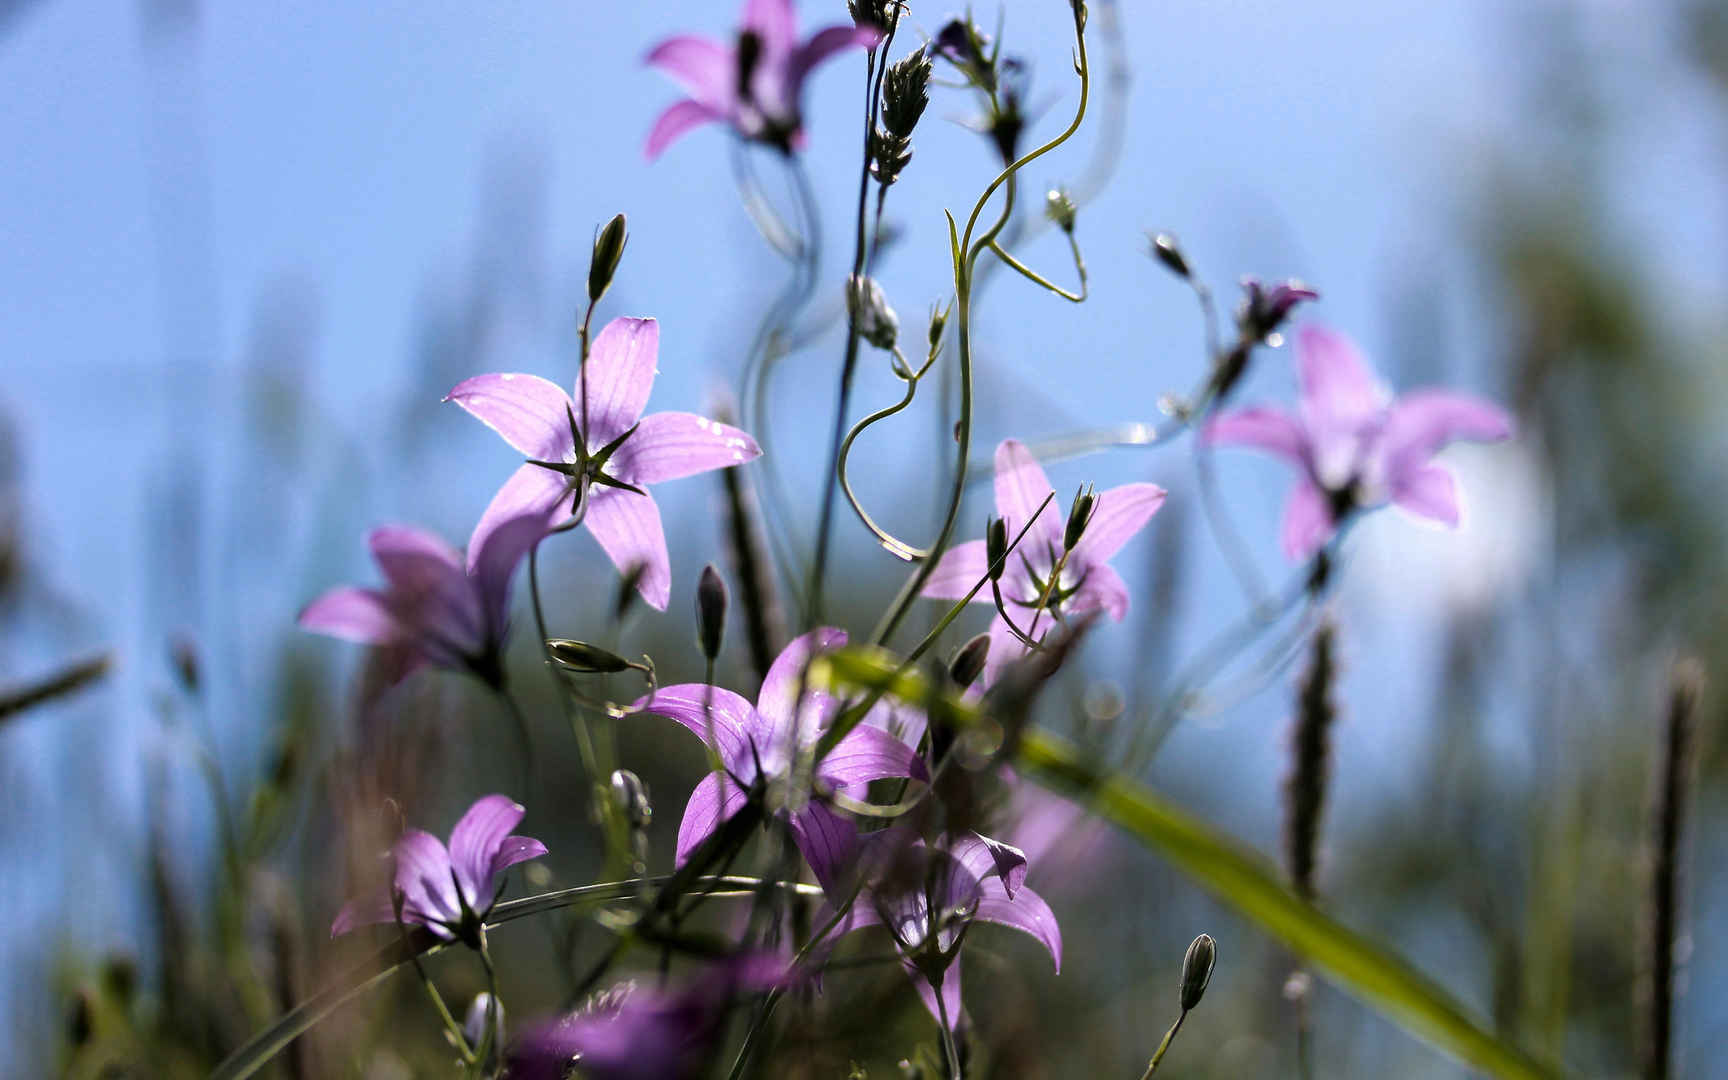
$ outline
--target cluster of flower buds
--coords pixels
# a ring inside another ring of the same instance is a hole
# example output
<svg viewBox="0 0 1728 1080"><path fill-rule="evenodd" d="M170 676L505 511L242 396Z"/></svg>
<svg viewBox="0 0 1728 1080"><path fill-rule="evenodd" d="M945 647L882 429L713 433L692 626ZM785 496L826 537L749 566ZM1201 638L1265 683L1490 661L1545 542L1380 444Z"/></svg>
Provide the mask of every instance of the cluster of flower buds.
<svg viewBox="0 0 1728 1080"><path fill-rule="evenodd" d="M858 28L873 30L884 34L890 29L897 17L895 9L901 6L898 0L848 0L848 10Z"/></svg>
<svg viewBox="0 0 1728 1080"><path fill-rule="evenodd" d="M871 172L884 187L893 184L912 158L911 135L929 103L929 88L933 65L927 52L920 48L886 69L882 82L881 124L872 132L870 146Z"/></svg>

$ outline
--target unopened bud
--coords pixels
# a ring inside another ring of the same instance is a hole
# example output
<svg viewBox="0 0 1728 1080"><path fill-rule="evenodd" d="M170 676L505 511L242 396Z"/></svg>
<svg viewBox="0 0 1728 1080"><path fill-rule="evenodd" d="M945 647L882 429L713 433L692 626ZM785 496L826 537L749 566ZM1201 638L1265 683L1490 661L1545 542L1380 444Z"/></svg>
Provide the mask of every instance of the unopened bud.
<svg viewBox="0 0 1728 1080"><path fill-rule="evenodd" d="M925 50L919 49L888 68L883 80L882 105L882 122L888 132L901 138L909 138L927 107L929 100L929 86L933 70L931 58Z"/></svg>
<svg viewBox="0 0 1728 1080"><path fill-rule="evenodd" d="M889 27L890 14L895 0L848 0L847 6L856 26L861 29L873 29L884 33Z"/></svg>
<svg viewBox="0 0 1728 1080"><path fill-rule="evenodd" d="M638 586L648 569L647 562L638 562L631 564L621 577L613 606L613 620L622 623L638 601L640 594Z"/></svg>
<svg viewBox="0 0 1728 1080"><path fill-rule="evenodd" d="M498 1047L504 1044L504 1008L501 1002L495 1002L490 992L482 991L475 996L466 1012L463 1025L463 1034L470 1047L478 1047L484 1037L489 1014L495 1011L497 1027L493 1035L492 1047Z"/></svg>
<svg viewBox="0 0 1728 1080"><path fill-rule="evenodd" d="M1193 1009L1201 1000L1209 982L1216 959L1216 947L1214 939L1202 932L1190 945L1185 956L1182 968L1180 990L1180 1006L1184 1012Z"/></svg>
<svg viewBox="0 0 1728 1080"><path fill-rule="evenodd" d="M965 643L956 651L949 664L949 674L955 684L963 689L971 686L983 672L988 656L990 644L990 635L986 632L977 635Z"/></svg>
<svg viewBox="0 0 1728 1080"><path fill-rule="evenodd" d="M572 639L547 639L547 648L554 661L568 671L584 674L606 674L619 672L629 669L632 665L622 657L592 644Z"/></svg>
<svg viewBox="0 0 1728 1080"><path fill-rule="evenodd" d="M1052 189L1047 193L1045 211L1047 218L1066 234L1072 234L1075 227L1077 208L1070 194L1064 189Z"/></svg>
<svg viewBox="0 0 1728 1080"><path fill-rule="evenodd" d="M1090 488L1078 492L1071 506L1064 533L1064 551L1071 551L1077 546L1096 508L1097 497Z"/></svg>
<svg viewBox="0 0 1728 1080"><path fill-rule="evenodd" d="M882 290L874 279L866 276L853 275L848 278L847 295L849 310L859 334L873 346L885 350L892 349L897 342L898 318L888 303Z"/></svg>
<svg viewBox="0 0 1728 1080"><path fill-rule="evenodd" d="M696 592L697 630L699 646L705 658L712 662L718 657L723 639L729 596L726 584L716 566L710 562L701 573Z"/></svg>
<svg viewBox="0 0 1728 1080"><path fill-rule="evenodd" d="M1265 340L1280 328L1297 304L1318 299L1318 293L1293 278L1268 288L1255 278L1247 277L1242 280L1245 295L1238 310L1238 322L1245 334L1257 341Z"/></svg>
<svg viewBox="0 0 1728 1080"><path fill-rule="evenodd" d="M599 232L594 243L588 279L588 293L590 302L597 302L609 288L622 257L627 241L626 216L621 213L614 216Z"/></svg>
<svg viewBox="0 0 1728 1080"><path fill-rule="evenodd" d="M987 531L987 559L988 575L991 581L999 581L1006 564L1007 548L1007 536L1006 519L996 518L989 523Z"/></svg>
<svg viewBox="0 0 1728 1080"><path fill-rule="evenodd" d="M1175 237L1167 233L1161 233L1151 237L1151 251L1154 257L1173 273L1184 280L1189 279L1191 275L1191 269Z"/></svg>
<svg viewBox="0 0 1728 1080"><path fill-rule="evenodd" d="M951 308L933 306L930 314L928 330L928 341L931 352L934 353L940 346L945 330L946 323L950 313Z"/></svg>
<svg viewBox="0 0 1728 1080"><path fill-rule="evenodd" d="M627 824L634 830L646 829L651 822L652 808L647 786L634 772L620 768L612 773L610 780L613 799L620 809Z"/></svg>

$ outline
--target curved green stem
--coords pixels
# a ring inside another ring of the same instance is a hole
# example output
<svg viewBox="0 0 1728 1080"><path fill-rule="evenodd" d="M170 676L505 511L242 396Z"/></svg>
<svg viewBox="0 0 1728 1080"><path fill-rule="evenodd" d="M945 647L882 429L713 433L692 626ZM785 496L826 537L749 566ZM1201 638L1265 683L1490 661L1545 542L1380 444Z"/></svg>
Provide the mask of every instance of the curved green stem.
<svg viewBox="0 0 1728 1080"><path fill-rule="evenodd" d="M1088 273L1076 239L1070 232L1067 237L1080 281L1080 291L1076 293L1063 289L1028 267L1003 248L997 240L992 239L988 246L990 251L996 255L1007 265L1029 280L1066 300L1077 304L1085 301L1089 294Z"/></svg>

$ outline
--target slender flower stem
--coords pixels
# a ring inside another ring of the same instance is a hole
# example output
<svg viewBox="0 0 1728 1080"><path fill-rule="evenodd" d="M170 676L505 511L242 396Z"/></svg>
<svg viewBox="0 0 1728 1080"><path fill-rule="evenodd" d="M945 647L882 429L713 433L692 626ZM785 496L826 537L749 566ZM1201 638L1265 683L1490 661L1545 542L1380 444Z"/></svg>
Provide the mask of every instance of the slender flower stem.
<svg viewBox="0 0 1728 1080"><path fill-rule="evenodd" d="M1168 1030L1156 1050L1147 1068L1143 1074L1141 1080L1150 1080L1186 1018L1187 1010L1182 1010L1174 1023Z"/></svg>
<svg viewBox="0 0 1728 1080"><path fill-rule="evenodd" d="M929 980L938 1006L938 1013L943 1048L950 1080L962 1080L962 1071L951 1019L948 1014L941 988L941 979Z"/></svg>

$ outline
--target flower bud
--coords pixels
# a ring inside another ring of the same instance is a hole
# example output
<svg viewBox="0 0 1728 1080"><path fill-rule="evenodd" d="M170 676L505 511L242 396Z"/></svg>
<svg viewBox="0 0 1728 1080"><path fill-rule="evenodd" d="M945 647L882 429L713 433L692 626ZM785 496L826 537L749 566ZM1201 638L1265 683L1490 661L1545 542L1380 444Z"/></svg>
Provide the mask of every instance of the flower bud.
<svg viewBox="0 0 1728 1080"><path fill-rule="evenodd" d="M632 665L622 657L592 644L572 639L547 639L547 648L554 661L566 670L582 674L606 674L619 672L629 669Z"/></svg>
<svg viewBox="0 0 1728 1080"><path fill-rule="evenodd" d="M1052 189L1047 193L1045 213L1047 218L1066 234L1072 234L1075 227L1077 208L1071 196L1066 189Z"/></svg>
<svg viewBox="0 0 1728 1080"><path fill-rule="evenodd" d="M647 786L633 771L620 769L613 772L610 778L612 797L622 812L625 822L634 830L646 829L651 822L652 808Z"/></svg>
<svg viewBox="0 0 1728 1080"><path fill-rule="evenodd" d="M1005 519L995 518L990 521L987 530L987 560L988 574L991 581L999 581L1006 564L1006 558L1008 547L1006 523Z"/></svg>
<svg viewBox="0 0 1728 1080"><path fill-rule="evenodd" d="M1245 294L1238 310L1238 323L1244 335L1258 341L1266 339L1280 328L1298 303L1317 300L1319 294L1293 278L1266 289L1255 277L1245 277L1242 282Z"/></svg>
<svg viewBox="0 0 1728 1080"><path fill-rule="evenodd" d="M882 33L890 28L890 16L895 0L847 0L848 11L858 29L872 29Z"/></svg>
<svg viewBox="0 0 1728 1080"><path fill-rule="evenodd" d="M928 344L933 355L941 343L951 308L945 308L933 306L930 314L928 332Z"/></svg>
<svg viewBox="0 0 1728 1080"><path fill-rule="evenodd" d="M873 346L885 350L892 349L898 340L898 317L887 302L884 293L874 278L852 274L848 279L847 298L850 313L859 334Z"/></svg>
<svg viewBox="0 0 1728 1080"><path fill-rule="evenodd" d="M626 216L621 213L614 216L598 233L594 243L588 279L588 294L591 303L598 301L609 288L622 257L627 240Z"/></svg>
<svg viewBox="0 0 1728 1080"><path fill-rule="evenodd" d="M701 573L696 592L697 626L699 646L705 658L711 662L718 657L723 639L729 596L726 584L716 566L710 562Z"/></svg>
<svg viewBox="0 0 1728 1080"><path fill-rule="evenodd" d="M494 1003L492 995L486 991L481 991L474 997L464 1017L463 1034L470 1047L478 1047L484 1037L489 1012L496 1010L497 1025L492 1044L494 1048L502 1046L504 1042L504 1008L501 1002Z"/></svg>
<svg viewBox="0 0 1728 1080"><path fill-rule="evenodd" d="M1182 968L1180 990L1180 1007L1185 1012L1194 1008L1201 1000L1209 982L1216 959L1215 940L1203 932L1191 944L1186 952Z"/></svg>
<svg viewBox="0 0 1728 1080"><path fill-rule="evenodd" d="M970 687L983 672L988 656L990 644L990 635L986 632L977 635L962 645L955 653L949 663L949 674L953 681L962 689Z"/></svg>
<svg viewBox="0 0 1728 1080"><path fill-rule="evenodd" d="M884 75L882 97L882 123L889 133L902 139L909 138L929 103L929 86L934 66L926 50L918 49L890 67Z"/></svg>
<svg viewBox="0 0 1728 1080"><path fill-rule="evenodd" d="M1167 233L1161 233L1151 237L1151 254L1175 275L1185 280L1191 278L1191 269L1175 237Z"/></svg>
<svg viewBox="0 0 1728 1080"><path fill-rule="evenodd" d="M1071 551L1077 546L1096 508L1097 497L1090 488L1078 492L1071 506L1064 533L1064 551Z"/></svg>

